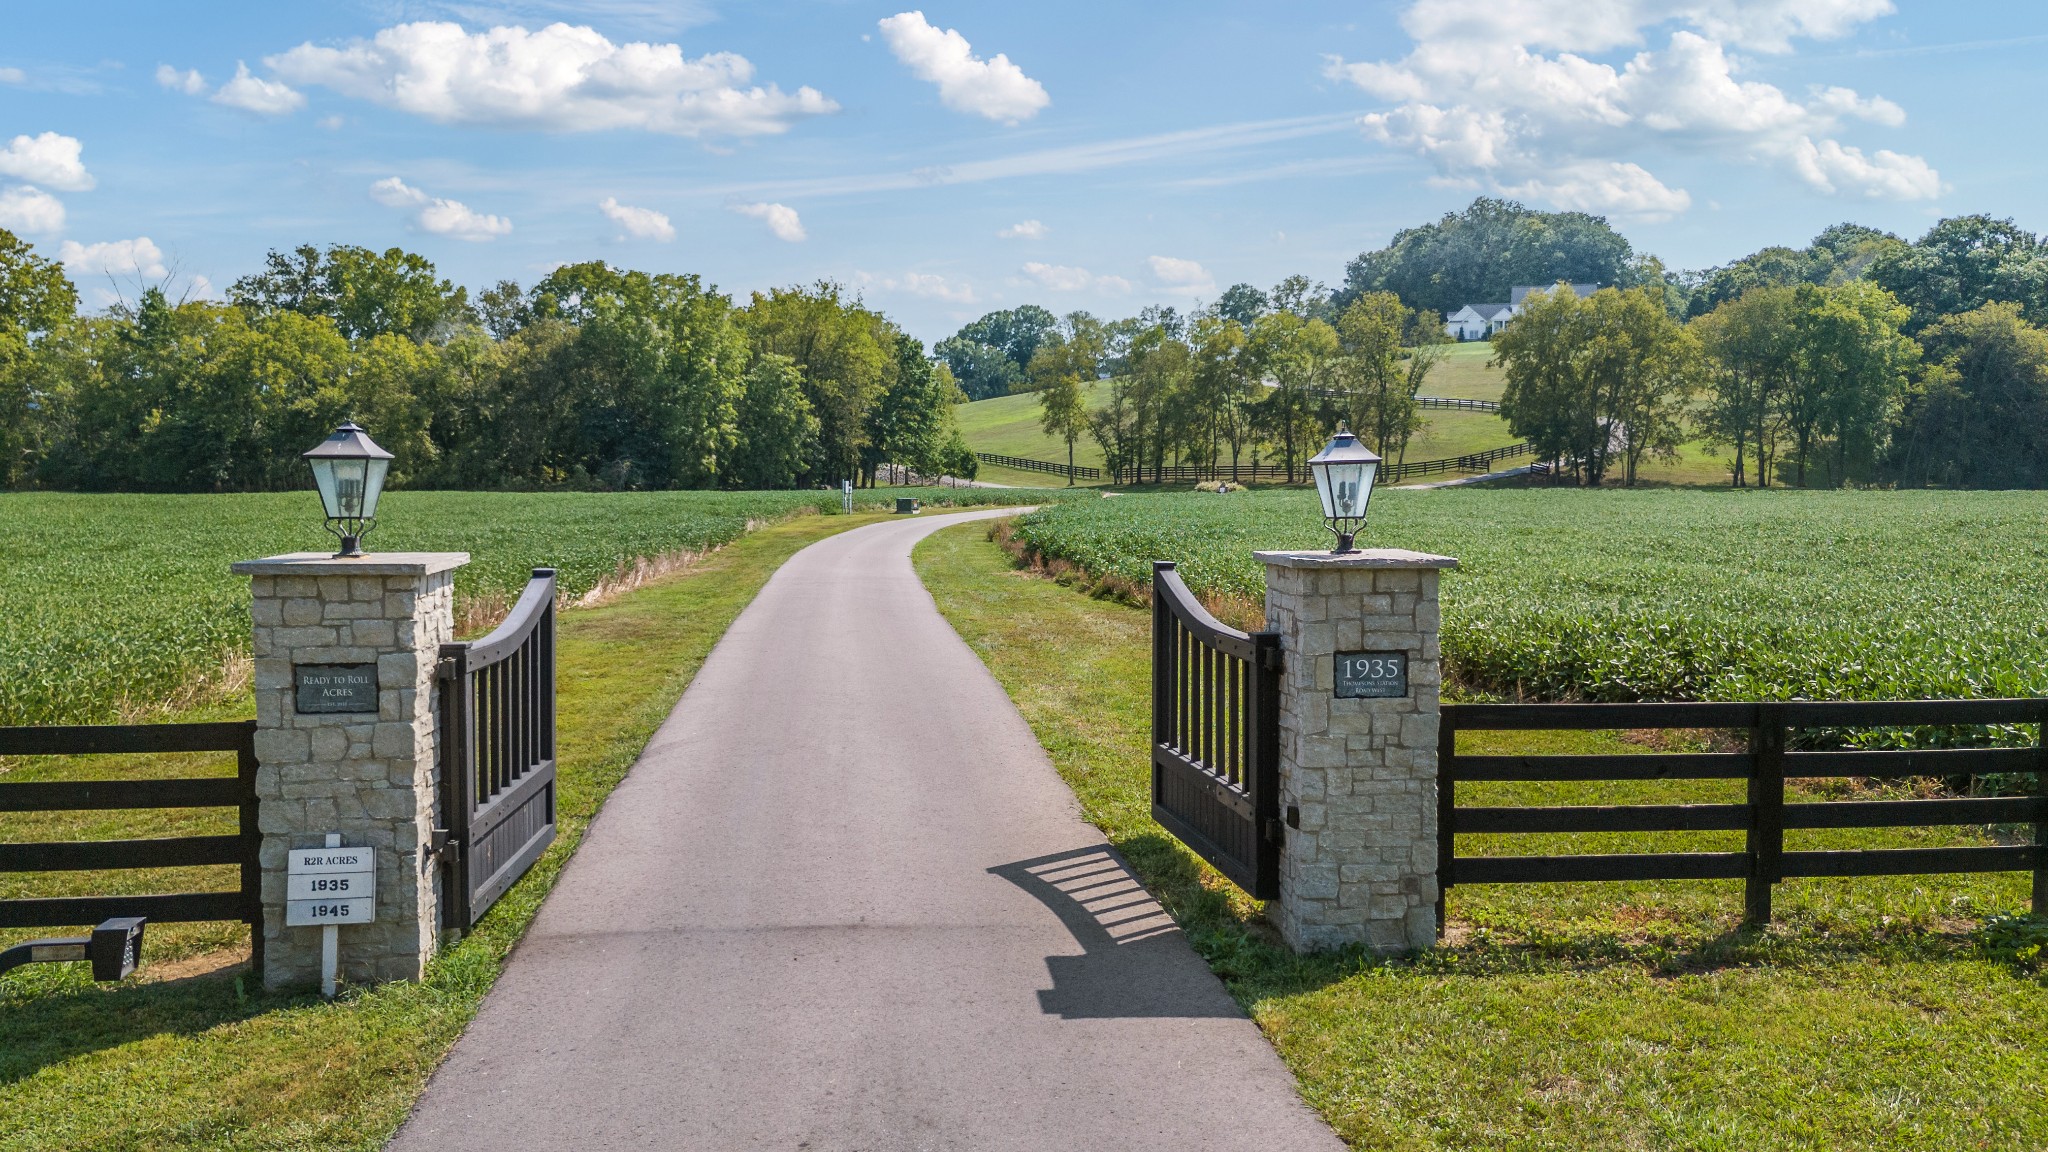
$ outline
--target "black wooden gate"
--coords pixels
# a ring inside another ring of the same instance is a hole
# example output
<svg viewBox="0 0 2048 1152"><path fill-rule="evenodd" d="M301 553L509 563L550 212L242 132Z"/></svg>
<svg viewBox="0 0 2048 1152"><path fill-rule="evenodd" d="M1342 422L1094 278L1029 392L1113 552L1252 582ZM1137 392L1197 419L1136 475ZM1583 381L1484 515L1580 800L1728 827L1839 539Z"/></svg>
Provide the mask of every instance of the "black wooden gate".
<svg viewBox="0 0 2048 1152"><path fill-rule="evenodd" d="M441 807L449 826L442 851L447 881L442 905L444 926L466 931L531 866L554 839L556 828L556 785L555 570L538 568L505 622L480 641L443 644L439 661Z"/></svg>
<svg viewBox="0 0 2048 1152"><path fill-rule="evenodd" d="M1278 819L1278 735L1279 679L1283 663L1278 632L1244 633L1220 623L1196 601L1170 562L1155 562L1153 585L1153 816L1160 824L1251 895L1262 900L1277 897L1281 832Z"/></svg>

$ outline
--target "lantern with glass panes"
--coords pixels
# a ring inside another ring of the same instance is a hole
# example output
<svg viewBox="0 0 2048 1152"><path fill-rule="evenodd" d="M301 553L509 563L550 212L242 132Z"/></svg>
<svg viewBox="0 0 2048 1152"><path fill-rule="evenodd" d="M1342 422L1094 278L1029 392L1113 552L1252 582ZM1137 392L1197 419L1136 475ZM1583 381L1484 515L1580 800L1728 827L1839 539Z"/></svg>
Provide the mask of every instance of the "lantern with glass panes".
<svg viewBox="0 0 2048 1152"><path fill-rule="evenodd" d="M1365 446L1340 422L1340 427L1326 447L1309 461L1326 521L1338 538L1333 553L1344 554L1356 551L1353 545L1356 534L1364 527L1373 484L1382 458Z"/></svg>
<svg viewBox="0 0 2048 1152"><path fill-rule="evenodd" d="M326 528L340 539L337 558L361 556L360 539L375 526L375 512L393 455L376 444L361 427L352 422L344 422L322 443L302 454L311 467L326 514Z"/></svg>

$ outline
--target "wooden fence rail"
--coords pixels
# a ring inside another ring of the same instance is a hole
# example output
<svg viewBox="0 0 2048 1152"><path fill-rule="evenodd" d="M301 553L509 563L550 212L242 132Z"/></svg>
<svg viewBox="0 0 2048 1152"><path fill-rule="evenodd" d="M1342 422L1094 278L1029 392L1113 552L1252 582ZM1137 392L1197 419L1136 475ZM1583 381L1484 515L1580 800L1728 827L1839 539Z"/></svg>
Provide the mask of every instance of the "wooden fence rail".
<svg viewBox="0 0 2048 1152"><path fill-rule="evenodd" d="M185 893L0 899L0 929L97 924L116 917L142 916L155 923L236 920L250 924L253 967L260 976L263 957L260 844L255 787L254 721L218 723L97 726L0 727L0 756L53 756L211 752L236 753L236 776L169 779L110 779L40 782L0 782L0 813L134 809L237 808L239 831L230 835L0 844L0 872L96 871L215 865L239 866L239 886L234 890Z"/></svg>
<svg viewBox="0 0 2048 1152"><path fill-rule="evenodd" d="M1685 879L1743 879L1747 921L1769 922L1773 885L1787 878L2031 870L2035 908L2048 906L2048 699L1935 701L1444 705L1439 736L1439 927L1444 923L1443 893L1456 884ZM1626 755L1478 756L1457 751L1458 732L1486 730L1624 730L1673 729L1747 729L1749 746L1744 752ZM1601 806L1459 807L1458 785L1477 781L1562 782L1670 780L1745 779L1748 793L1741 803ZM1489 834L1718 831L1745 832L1742 851L1471 857L1456 854L1458 835ZM1787 778L1972 776L2034 772L2034 794L2012 797L1786 803ZM1795 734L1816 729L2040 725L2033 747L1879 751L1792 751ZM1785 850L1787 829L1988 825L2033 825L2027 844L1908 849Z"/></svg>

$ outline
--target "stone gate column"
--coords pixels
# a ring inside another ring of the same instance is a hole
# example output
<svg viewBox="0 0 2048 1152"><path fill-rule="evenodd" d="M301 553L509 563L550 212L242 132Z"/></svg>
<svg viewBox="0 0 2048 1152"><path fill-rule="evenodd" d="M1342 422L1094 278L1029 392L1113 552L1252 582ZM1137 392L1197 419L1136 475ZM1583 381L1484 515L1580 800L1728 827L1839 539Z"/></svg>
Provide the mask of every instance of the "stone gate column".
<svg viewBox="0 0 2048 1152"><path fill-rule="evenodd" d="M469 560L467 553L383 553L340 559L324 553L296 553L233 564L234 572L252 577L259 811L266 985L301 984L319 979L322 928L285 926L287 850L323 846L327 833L340 833L343 846L376 849L376 921L339 928L340 975L351 981L418 979L437 945L437 874L431 847L436 814L435 671L440 644L453 639L453 572Z"/></svg>
<svg viewBox="0 0 2048 1152"><path fill-rule="evenodd" d="M1267 629L1280 632L1286 659L1280 698L1279 802L1285 824L1278 899L1268 909L1288 946L1304 951L1364 943L1380 953L1425 948L1435 943L1438 856L1436 790L1440 676L1438 585L1440 570L1457 565L1452 558L1383 548L1340 555L1327 552L1257 552L1266 569Z"/></svg>

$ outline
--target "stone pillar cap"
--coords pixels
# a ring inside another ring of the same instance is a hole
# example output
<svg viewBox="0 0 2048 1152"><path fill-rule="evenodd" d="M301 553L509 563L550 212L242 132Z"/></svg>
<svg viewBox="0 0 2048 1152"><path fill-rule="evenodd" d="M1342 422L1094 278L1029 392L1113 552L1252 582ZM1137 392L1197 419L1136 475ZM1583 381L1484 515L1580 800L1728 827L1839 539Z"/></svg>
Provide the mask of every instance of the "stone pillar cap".
<svg viewBox="0 0 2048 1152"><path fill-rule="evenodd" d="M1254 556L1267 566L1303 569L1383 569L1416 568L1444 569L1458 567L1458 561L1454 558L1400 549L1366 549L1339 555L1329 551L1255 551Z"/></svg>
<svg viewBox="0 0 2048 1152"><path fill-rule="evenodd" d="M449 571L467 564L471 556L465 552L411 552L367 553L353 557L341 558L325 552L299 552L233 563L230 568L236 574L254 576L427 576Z"/></svg>

